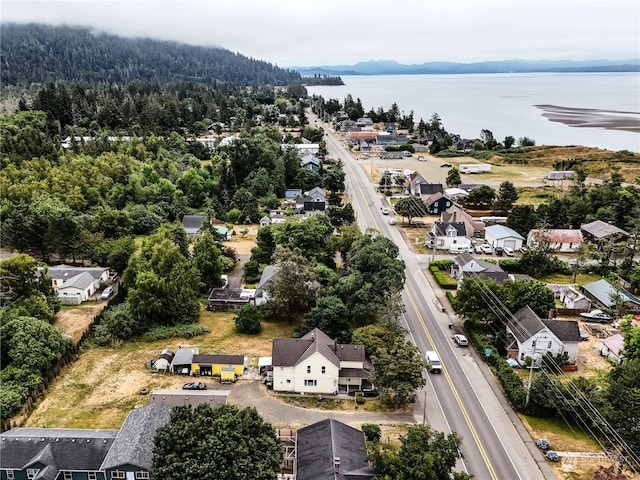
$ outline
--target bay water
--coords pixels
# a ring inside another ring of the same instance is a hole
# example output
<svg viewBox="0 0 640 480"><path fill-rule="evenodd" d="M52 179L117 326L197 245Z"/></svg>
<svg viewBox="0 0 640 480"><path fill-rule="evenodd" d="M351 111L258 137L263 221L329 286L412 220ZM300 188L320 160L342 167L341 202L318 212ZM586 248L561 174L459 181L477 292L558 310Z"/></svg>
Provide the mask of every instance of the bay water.
<svg viewBox="0 0 640 480"><path fill-rule="evenodd" d="M509 135L515 138L526 137L535 140L536 145L581 145L617 151L621 150L640 151L640 73L530 73L439 75L403 75L343 76L344 86L307 86L308 93L320 95L327 99L333 98L343 102L347 94L360 99L366 112L381 107L388 111L394 101L405 115L413 109L416 126L421 117L427 122L434 112L438 114L446 130L466 138L480 138L481 129L489 129L499 142ZM615 122L617 118L636 126L635 131L612 130L596 126L578 127L552 121L543 115L546 111L535 105L551 105L574 109L593 109L597 125L602 120Z"/></svg>

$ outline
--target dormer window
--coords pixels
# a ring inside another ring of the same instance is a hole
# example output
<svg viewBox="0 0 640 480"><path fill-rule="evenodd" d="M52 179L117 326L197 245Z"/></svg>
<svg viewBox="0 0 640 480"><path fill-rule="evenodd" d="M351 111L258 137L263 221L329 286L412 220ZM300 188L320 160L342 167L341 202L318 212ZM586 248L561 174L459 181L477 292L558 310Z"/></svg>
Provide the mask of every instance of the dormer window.
<svg viewBox="0 0 640 480"><path fill-rule="evenodd" d="M307 367L307 374L310 374L311 372L311 366L307 366L306 369Z"/></svg>
<svg viewBox="0 0 640 480"><path fill-rule="evenodd" d="M326 368L327 367L323 366L321 368L321 373L324 374L326 373Z"/></svg>

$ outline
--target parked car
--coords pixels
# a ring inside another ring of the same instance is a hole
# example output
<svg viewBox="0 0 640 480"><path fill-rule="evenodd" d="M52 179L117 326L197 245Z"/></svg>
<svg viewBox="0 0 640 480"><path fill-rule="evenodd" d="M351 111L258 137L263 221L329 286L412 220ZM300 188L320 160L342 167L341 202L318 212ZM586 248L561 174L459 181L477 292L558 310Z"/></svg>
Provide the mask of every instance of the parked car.
<svg viewBox="0 0 640 480"><path fill-rule="evenodd" d="M187 383L183 385L182 389L185 390L206 390L206 384L202 382L190 382L192 383Z"/></svg>
<svg viewBox="0 0 640 480"><path fill-rule="evenodd" d="M512 248L508 247L504 247L504 251L505 255L512 257L514 256L514 250Z"/></svg>
<svg viewBox="0 0 640 480"><path fill-rule="evenodd" d="M474 253L477 254L482 254L483 252L482 247L477 245L474 248Z"/></svg>
<svg viewBox="0 0 640 480"><path fill-rule="evenodd" d="M489 255L493 253L493 246L487 243L483 244L480 247L483 253L488 254L490 254Z"/></svg>
<svg viewBox="0 0 640 480"><path fill-rule="evenodd" d="M461 334L457 334L453 336L453 338L454 342L459 346L465 347L468 346L468 341L466 337Z"/></svg>
<svg viewBox="0 0 640 480"><path fill-rule="evenodd" d="M580 316L588 321L596 322L601 323L607 323L612 320L612 317L601 310L596 309L586 313L580 313Z"/></svg>
<svg viewBox="0 0 640 480"><path fill-rule="evenodd" d="M587 341L589 340L589 336L585 330L581 328L579 328L579 332L581 340L582 341Z"/></svg>
<svg viewBox="0 0 640 480"><path fill-rule="evenodd" d="M502 256L504 252L504 250L503 248L498 246L498 247L495 248L495 254L498 256Z"/></svg>
<svg viewBox="0 0 640 480"><path fill-rule="evenodd" d="M560 461L559 460L559 457L557 453L557 452L550 450L546 453L546 458L551 461L556 462Z"/></svg>
<svg viewBox="0 0 640 480"><path fill-rule="evenodd" d="M101 295L101 299L106 300L108 300L113 294L113 287L109 286L103 290Z"/></svg>

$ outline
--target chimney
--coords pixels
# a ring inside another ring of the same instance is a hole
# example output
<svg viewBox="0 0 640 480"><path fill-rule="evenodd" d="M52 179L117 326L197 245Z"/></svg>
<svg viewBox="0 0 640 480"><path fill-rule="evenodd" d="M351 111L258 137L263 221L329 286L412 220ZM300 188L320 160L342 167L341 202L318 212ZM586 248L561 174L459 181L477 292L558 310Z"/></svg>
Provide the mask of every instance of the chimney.
<svg viewBox="0 0 640 480"><path fill-rule="evenodd" d="M315 340L315 336L314 332L311 332L311 339L314 340Z"/></svg>
<svg viewBox="0 0 640 480"><path fill-rule="evenodd" d="M334 471L335 473L339 473L340 471L340 457L334 457Z"/></svg>

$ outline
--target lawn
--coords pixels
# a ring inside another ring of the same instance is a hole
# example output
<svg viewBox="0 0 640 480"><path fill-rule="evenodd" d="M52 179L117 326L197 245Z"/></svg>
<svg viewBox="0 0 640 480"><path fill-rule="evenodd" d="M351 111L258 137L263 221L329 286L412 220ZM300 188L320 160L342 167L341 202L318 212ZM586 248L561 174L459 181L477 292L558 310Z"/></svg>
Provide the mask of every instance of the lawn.
<svg viewBox="0 0 640 480"><path fill-rule="evenodd" d="M202 353L217 353L242 354L248 357L249 366L257 366L258 357L271 355L272 338L290 337L296 325L283 322L276 323L264 322L262 332L257 335L242 335L235 333L232 313L209 312L203 309L200 322L209 328L209 333L190 339L172 339L149 342L135 341L112 347L86 347L74 363L67 367L49 389L45 396L26 421L24 426L31 427L86 428L116 429L120 427L131 408L147 404L148 398L140 393L140 389L180 388L185 381L184 377L151 372L145 368L145 361L158 358L161 351L166 348L175 350L179 347L198 347Z"/></svg>
<svg viewBox="0 0 640 480"><path fill-rule="evenodd" d="M551 274L540 279L543 283L560 284L575 284L579 286L587 284L601 279L602 277L599 275L587 274L578 274L574 283L572 274L567 275L563 274Z"/></svg>

